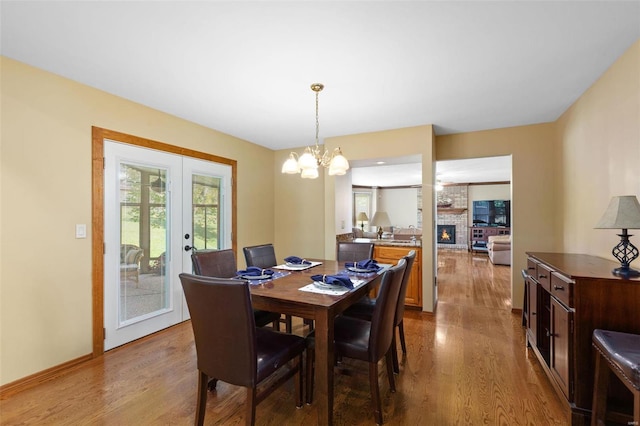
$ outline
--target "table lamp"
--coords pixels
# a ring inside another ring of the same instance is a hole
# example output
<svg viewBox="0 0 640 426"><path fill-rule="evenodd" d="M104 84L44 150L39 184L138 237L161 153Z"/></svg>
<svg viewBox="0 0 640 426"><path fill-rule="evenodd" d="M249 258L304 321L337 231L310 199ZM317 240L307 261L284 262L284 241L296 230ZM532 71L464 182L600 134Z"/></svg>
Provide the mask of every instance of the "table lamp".
<svg viewBox="0 0 640 426"><path fill-rule="evenodd" d="M378 239L382 239L383 229L381 229L385 226L391 226L391 222L387 212L381 211L376 211L371 221L371 225L379 227L377 232L378 236Z"/></svg>
<svg viewBox="0 0 640 426"><path fill-rule="evenodd" d="M369 220L367 214L364 212L360 212L357 216L356 220L359 221L361 221L361 228L364 233L364 221L368 221Z"/></svg>
<svg viewBox="0 0 640 426"><path fill-rule="evenodd" d="M622 229L622 233L617 235L622 239L612 250L613 256L620 262L621 266L612 271L613 274L624 278L636 277L640 276L640 271L630 268L630 263L638 257L639 253L638 249L629 241L628 229L640 229L640 204L636 196L616 196L611 199L609 206L600 220L595 227L597 229Z"/></svg>

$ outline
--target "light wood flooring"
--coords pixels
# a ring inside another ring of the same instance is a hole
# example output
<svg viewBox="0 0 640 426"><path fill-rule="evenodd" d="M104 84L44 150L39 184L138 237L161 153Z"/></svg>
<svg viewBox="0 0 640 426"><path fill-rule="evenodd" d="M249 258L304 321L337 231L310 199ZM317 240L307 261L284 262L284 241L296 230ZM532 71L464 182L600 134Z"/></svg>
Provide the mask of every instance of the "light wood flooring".
<svg viewBox="0 0 640 426"><path fill-rule="evenodd" d="M389 393L385 367L381 366L380 384L386 425L564 425L568 422L557 397L534 356L526 350L520 314L511 312L509 266L492 266L485 254L471 254L464 251L440 250L438 259L439 301L435 315L410 310L406 312L404 321L408 347L407 357L401 359L400 373L396 378L397 393ZM43 384L0 400L0 425L186 425L193 424L197 383L196 360L191 325L187 322L109 352ZM367 366L347 359L336 368L334 418L335 425L375 425L371 412ZM293 397L293 384L290 380L257 407L257 425L317 425L316 408L313 404L296 410ZM219 382L216 393L209 393L205 425L243 424L244 389ZM297 322L295 332L305 332L301 322Z"/></svg>

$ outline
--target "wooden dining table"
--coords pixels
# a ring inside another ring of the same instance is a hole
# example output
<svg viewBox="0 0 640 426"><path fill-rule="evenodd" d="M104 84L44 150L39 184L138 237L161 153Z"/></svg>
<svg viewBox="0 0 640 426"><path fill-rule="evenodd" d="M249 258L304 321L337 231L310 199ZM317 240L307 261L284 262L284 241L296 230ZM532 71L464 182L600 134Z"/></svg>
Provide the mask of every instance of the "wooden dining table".
<svg viewBox="0 0 640 426"><path fill-rule="evenodd" d="M311 276L318 274L332 275L345 270L345 263L332 260L316 260L322 264L300 271L287 271L289 274L273 280L250 286L253 308L264 310L315 320L315 382L314 399L317 405L319 425L333 425L334 377L333 373L334 363L334 321L335 317L366 294L379 283L382 272L371 274L354 274L352 278L364 280L364 283L341 295L320 294L299 290L313 282Z"/></svg>

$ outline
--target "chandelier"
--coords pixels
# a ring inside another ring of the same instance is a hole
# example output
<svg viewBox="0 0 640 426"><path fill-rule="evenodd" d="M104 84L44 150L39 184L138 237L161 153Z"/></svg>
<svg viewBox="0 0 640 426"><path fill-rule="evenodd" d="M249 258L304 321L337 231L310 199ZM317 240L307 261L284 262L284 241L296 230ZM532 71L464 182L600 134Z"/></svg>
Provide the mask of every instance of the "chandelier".
<svg viewBox="0 0 640 426"><path fill-rule="evenodd" d="M313 83L310 88L315 92L316 122L315 147L308 146L302 155L298 156L295 152L291 152L282 167L282 173L293 174L300 173L302 178L314 179L318 177L318 167L321 166L329 169L329 175L344 175L349 168L349 164L346 158L342 154L340 148L335 148L331 153L326 150L321 154L319 142L318 96L319 92L323 90L324 85L320 83Z"/></svg>

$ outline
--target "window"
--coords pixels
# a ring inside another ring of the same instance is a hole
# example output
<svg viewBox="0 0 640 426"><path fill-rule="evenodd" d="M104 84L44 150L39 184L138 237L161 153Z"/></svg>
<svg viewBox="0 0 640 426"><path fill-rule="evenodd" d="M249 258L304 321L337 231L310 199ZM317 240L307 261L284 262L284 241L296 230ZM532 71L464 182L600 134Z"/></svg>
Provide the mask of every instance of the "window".
<svg viewBox="0 0 640 426"><path fill-rule="evenodd" d="M353 227L361 227L363 226L366 231L369 227L369 222L371 218L371 204L372 196L371 192L353 192ZM364 221L357 220L358 214L362 212L366 213L368 220Z"/></svg>

